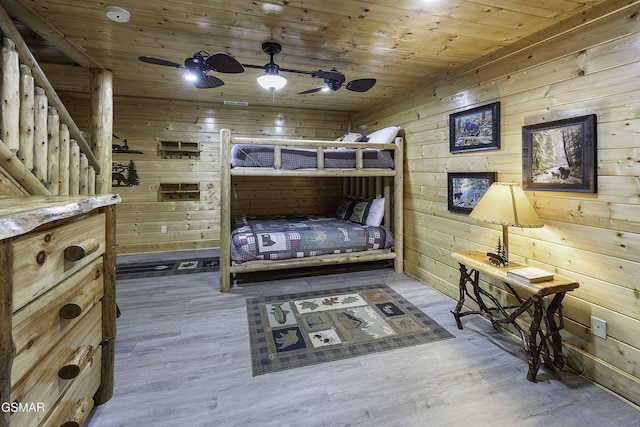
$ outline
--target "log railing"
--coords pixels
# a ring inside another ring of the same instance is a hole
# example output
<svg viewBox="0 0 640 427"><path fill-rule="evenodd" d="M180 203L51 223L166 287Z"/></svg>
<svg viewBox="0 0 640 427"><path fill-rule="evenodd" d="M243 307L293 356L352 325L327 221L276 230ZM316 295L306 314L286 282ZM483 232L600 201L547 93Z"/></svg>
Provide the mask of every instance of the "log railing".
<svg viewBox="0 0 640 427"><path fill-rule="evenodd" d="M0 65L0 94L2 102L0 108L0 166L30 195L84 195L95 194L96 182L96 173L99 168L95 155L79 132L77 127L55 93L51 94L52 89L49 83L37 86L31 67L22 63L14 41L8 38L3 38ZM81 142L71 136L71 130L82 138ZM64 109L62 119L59 113L60 108Z"/></svg>

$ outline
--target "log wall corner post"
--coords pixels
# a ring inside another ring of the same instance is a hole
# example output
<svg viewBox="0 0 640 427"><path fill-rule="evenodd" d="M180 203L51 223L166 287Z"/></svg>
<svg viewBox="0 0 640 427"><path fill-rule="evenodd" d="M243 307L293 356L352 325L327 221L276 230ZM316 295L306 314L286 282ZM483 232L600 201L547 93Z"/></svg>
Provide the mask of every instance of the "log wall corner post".
<svg viewBox="0 0 640 427"><path fill-rule="evenodd" d="M111 171L112 169L112 156L111 152L112 148L113 122L113 104L112 71L101 69L91 69L91 148L100 165L100 173L96 179L96 188L95 190L97 194L106 194L111 193L112 187Z"/></svg>

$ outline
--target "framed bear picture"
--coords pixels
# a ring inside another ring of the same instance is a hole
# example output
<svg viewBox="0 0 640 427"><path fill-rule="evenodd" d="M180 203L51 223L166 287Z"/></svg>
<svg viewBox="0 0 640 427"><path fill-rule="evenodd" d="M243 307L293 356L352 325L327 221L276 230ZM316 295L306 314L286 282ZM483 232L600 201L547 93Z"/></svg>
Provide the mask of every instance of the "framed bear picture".
<svg viewBox="0 0 640 427"><path fill-rule="evenodd" d="M490 187L492 183L496 181L497 172L467 172L463 173L447 173L448 189L448 211L469 214L477 204L480 199Z"/></svg>
<svg viewBox="0 0 640 427"><path fill-rule="evenodd" d="M491 104L451 114L449 119L450 147L450 152L452 153L494 149L500 148L500 140L499 136L500 124L500 103L496 102Z"/></svg>
<svg viewBox="0 0 640 427"><path fill-rule="evenodd" d="M523 151L523 189L530 190L597 193L597 169L596 114L525 126L522 129Z"/></svg>

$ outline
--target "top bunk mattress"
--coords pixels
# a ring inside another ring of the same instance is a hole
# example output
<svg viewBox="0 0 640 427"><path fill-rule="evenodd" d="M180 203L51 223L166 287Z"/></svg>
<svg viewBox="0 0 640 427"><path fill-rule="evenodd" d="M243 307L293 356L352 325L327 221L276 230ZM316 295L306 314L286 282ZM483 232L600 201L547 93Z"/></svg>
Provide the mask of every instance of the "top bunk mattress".
<svg viewBox="0 0 640 427"><path fill-rule="evenodd" d="M235 168L243 167L274 168L274 146L238 144L231 147L231 166ZM317 169L317 150L313 149L283 148L281 150L281 169L289 170L302 169ZM324 149L324 169L356 169L356 149L342 148L338 149ZM362 149L363 168L370 169L394 169L394 163L392 152L388 150L370 149Z"/></svg>

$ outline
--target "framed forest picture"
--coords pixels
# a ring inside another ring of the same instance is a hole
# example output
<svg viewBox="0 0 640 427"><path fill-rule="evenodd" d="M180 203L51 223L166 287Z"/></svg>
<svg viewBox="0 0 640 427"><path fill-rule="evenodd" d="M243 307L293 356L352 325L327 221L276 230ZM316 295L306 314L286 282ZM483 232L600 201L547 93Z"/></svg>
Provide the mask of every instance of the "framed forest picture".
<svg viewBox="0 0 640 427"><path fill-rule="evenodd" d="M597 152L596 129L596 115L587 115L578 117L538 124L524 126L522 131L523 145L523 188L527 190L561 191L572 192L584 192L593 193L597 192L596 159Z"/></svg>
<svg viewBox="0 0 640 427"><path fill-rule="evenodd" d="M463 173L447 173L448 189L448 211L469 214L477 204L480 199L486 192L496 179L496 172L467 172Z"/></svg>

